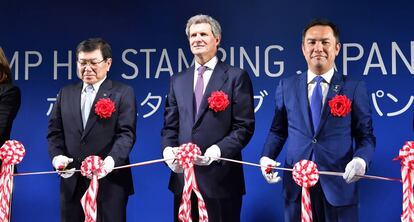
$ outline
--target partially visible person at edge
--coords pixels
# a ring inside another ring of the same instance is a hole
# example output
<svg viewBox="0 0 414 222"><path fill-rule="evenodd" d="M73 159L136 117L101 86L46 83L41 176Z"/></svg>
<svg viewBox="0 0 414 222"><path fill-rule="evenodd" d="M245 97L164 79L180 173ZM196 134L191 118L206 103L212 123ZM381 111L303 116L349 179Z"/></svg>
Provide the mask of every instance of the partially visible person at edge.
<svg viewBox="0 0 414 222"><path fill-rule="evenodd" d="M18 87L12 84L11 70L8 61L2 48L0 46L0 148L4 143L5 141L9 140L12 128L13 122L18 112L20 106L21 100L21 96L20 91ZM1 165L1 159L0 161L0 167Z"/></svg>

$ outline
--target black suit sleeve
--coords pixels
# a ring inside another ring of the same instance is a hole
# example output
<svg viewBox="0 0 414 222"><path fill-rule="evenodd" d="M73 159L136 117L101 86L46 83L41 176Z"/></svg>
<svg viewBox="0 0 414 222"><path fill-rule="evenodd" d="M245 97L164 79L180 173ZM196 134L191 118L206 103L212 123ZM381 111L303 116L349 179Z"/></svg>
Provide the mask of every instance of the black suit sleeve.
<svg viewBox="0 0 414 222"><path fill-rule="evenodd" d="M61 113L61 101L63 90L60 90L58 94L57 99L54 105L49 119L48 126L48 131L47 138L49 143L48 148L49 156L52 158L58 155L66 155L64 151L65 149L64 138L64 134Z"/></svg>
<svg viewBox="0 0 414 222"><path fill-rule="evenodd" d="M119 163L125 163L129 156L129 154L135 142L136 136L136 127L137 115L135 95L133 89L130 87L126 87L122 94L118 112L119 113L114 139L114 143L112 149L108 155L112 157L115 161L115 165L119 165Z"/></svg>
<svg viewBox="0 0 414 222"><path fill-rule="evenodd" d="M231 103L233 104L232 111L232 124L231 131L222 140L217 143L221 150L221 157L232 158L240 152L242 148L246 146L250 140L253 134L255 127L254 105L253 96L253 88L252 83L247 72L243 70L241 74L236 77L235 83L233 87L233 97Z"/></svg>

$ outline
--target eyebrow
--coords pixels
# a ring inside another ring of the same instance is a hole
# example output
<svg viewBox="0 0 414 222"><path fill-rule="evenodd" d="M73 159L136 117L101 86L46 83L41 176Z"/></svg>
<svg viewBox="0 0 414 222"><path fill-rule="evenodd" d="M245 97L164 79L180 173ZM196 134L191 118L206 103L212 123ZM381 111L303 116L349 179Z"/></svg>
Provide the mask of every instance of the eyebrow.
<svg viewBox="0 0 414 222"><path fill-rule="evenodd" d="M323 38L319 39L313 38L308 38L304 40L309 41L322 41L331 40L328 38Z"/></svg>
<svg viewBox="0 0 414 222"><path fill-rule="evenodd" d="M93 58L91 59L79 59L77 60L88 61L99 60L101 60L97 58Z"/></svg>

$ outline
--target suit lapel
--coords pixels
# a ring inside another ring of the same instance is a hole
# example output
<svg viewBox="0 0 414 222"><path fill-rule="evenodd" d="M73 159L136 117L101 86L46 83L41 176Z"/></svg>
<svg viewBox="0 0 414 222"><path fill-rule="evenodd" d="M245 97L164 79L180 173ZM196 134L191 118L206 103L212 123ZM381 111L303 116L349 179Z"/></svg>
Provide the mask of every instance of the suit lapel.
<svg viewBox="0 0 414 222"><path fill-rule="evenodd" d="M72 95L76 95L72 97L71 104L74 123L81 134L83 130L82 116L81 107L81 96L83 83L81 82L77 84L76 84L74 88L73 87L73 92L71 92Z"/></svg>
<svg viewBox="0 0 414 222"><path fill-rule="evenodd" d="M110 89L111 91L112 86L112 82L110 79L106 79L100 86L92 106L89 117L81 138L82 139L89 133L93 126L96 122L98 118L98 117L95 113L95 108L94 108L97 101L102 98L109 98L111 94Z"/></svg>
<svg viewBox="0 0 414 222"><path fill-rule="evenodd" d="M194 94L194 88L193 90L194 82L194 66L192 66L185 71L182 76L182 81L180 81L180 83L179 88L183 90L183 95L182 93L184 109L187 110L191 117L191 120L194 121Z"/></svg>
<svg viewBox="0 0 414 222"><path fill-rule="evenodd" d="M330 109L328 104L331 99L341 91L344 83L343 76L340 74L335 72L332 78L332 80L329 86L327 97L326 97L323 108L319 125L318 129L316 133L317 134L325 123L329 115Z"/></svg>
<svg viewBox="0 0 414 222"><path fill-rule="evenodd" d="M227 70L227 69L222 62L218 61L218 62L214 69L211 77L209 81L203 96L202 102L201 102L198 114L195 118L194 125L200 120L201 116L205 113L208 108L208 98L214 90L215 91L220 90L222 86L226 81L228 77L226 74Z"/></svg>
<svg viewBox="0 0 414 222"><path fill-rule="evenodd" d="M308 134L313 135L312 127L313 129L313 127L311 123L310 110L309 106L308 91L307 79L307 75L308 74L304 73L298 79L296 92L300 92L298 94L298 98L300 106L300 110L301 110L305 125L305 128L308 129Z"/></svg>

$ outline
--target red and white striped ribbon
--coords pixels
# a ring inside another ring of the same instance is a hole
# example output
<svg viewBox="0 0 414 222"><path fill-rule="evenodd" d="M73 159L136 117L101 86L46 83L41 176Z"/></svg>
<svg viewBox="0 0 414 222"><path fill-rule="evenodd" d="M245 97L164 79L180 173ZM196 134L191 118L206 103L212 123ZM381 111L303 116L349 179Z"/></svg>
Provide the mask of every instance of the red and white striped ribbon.
<svg viewBox="0 0 414 222"><path fill-rule="evenodd" d="M191 195L193 191L196 195L198 199L199 222L208 222L208 216L207 211L204 200L199 190L194 171L194 158L202 153L201 152L198 146L192 143L188 143L180 146L179 152L177 154L177 158L178 162L184 169L184 186L182 196L182 201L180 205L179 210L178 217L181 222L192 222L191 213Z"/></svg>
<svg viewBox="0 0 414 222"><path fill-rule="evenodd" d="M399 156L393 160L401 159L401 173L403 185L403 211L401 217L401 222L414 222L414 201L413 194L414 166L414 141L409 141L399 150Z"/></svg>
<svg viewBox="0 0 414 222"><path fill-rule="evenodd" d="M301 204L302 204L301 211L301 222L313 222L312 214L312 210L310 197L309 188L315 185L319 178L319 172L315 163L309 160L301 160L295 164L292 173L294 181L300 186L302 187L302 191Z"/></svg>
<svg viewBox="0 0 414 222"><path fill-rule="evenodd" d="M81 200L81 204L85 215L85 222L96 222L97 214L97 197L99 185L97 173L99 173L100 168L103 164L103 160L98 156L89 156L82 162L81 169L81 174L91 179L90 185L83 196Z"/></svg>
<svg viewBox="0 0 414 222"><path fill-rule="evenodd" d="M2 160L2 164L0 172L0 205L1 203L0 210L0 222L9 222L10 217L9 212L10 214L11 200L11 196L13 185L13 168L12 166L21 162L25 154L25 150L23 144L18 141L14 140L7 140L4 144L0 149L0 159Z"/></svg>

